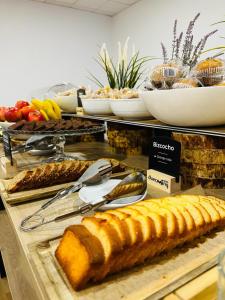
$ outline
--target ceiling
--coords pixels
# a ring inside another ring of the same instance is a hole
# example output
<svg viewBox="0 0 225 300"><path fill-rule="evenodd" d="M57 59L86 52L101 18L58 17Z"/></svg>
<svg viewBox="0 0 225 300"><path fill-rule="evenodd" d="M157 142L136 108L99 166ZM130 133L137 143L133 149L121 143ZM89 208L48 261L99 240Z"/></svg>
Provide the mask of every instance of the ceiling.
<svg viewBox="0 0 225 300"><path fill-rule="evenodd" d="M129 7L140 0L31 0L55 5L64 6L76 9L97 13L109 16L113 16L125 9Z"/></svg>

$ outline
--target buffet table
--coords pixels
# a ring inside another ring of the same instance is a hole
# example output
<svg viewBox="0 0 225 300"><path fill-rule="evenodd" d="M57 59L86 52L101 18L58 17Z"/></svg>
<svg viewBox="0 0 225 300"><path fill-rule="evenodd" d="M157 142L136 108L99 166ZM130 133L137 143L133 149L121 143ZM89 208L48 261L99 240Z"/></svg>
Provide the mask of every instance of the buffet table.
<svg viewBox="0 0 225 300"><path fill-rule="evenodd" d="M66 220L61 222L56 225L54 223L45 225L44 227L29 233L20 231L19 226L22 219L33 212L42 205L47 199L32 202L24 203L12 206L7 203L4 193L0 193L5 210L1 211L0 220L1 231L0 236L0 246L9 284L13 299L18 300L48 300L49 298L46 293L46 286L43 285L44 276L41 272L37 276L30 254L30 250L33 244L39 242L56 237L61 235L66 227L71 224L71 219ZM189 300L198 299L211 300L216 298L217 270L215 266L200 275L196 274L195 279L191 279L188 283L182 285L181 288L168 290L168 295L163 298L165 300ZM76 145L76 150L81 152L85 150L88 159L93 159L93 147L97 150L94 158L103 157L109 157L108 146L103 147L103 143L92 143L91 149L85 142L84 144ZM134 165L134 160L137 167L147 168L148 158L143 156L135 157L135 161L132 156L127 158L120 156L120 159L128 164ZM73 223L80 223L80 216L73 218ZM67 146L67 151L74 151L73 146ZM220 191L218 195L224 196L224 192ZM75 199L79 199L76 194ZM79 202L76 203L79 207ZM119 156L115 155L115 158Z"/></svg>

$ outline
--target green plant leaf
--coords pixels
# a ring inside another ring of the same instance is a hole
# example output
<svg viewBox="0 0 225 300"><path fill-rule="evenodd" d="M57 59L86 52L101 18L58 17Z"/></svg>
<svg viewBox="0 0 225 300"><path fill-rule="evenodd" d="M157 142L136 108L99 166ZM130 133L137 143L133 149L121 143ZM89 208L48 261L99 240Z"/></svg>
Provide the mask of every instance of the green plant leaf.
<svg viewBox="0 0 225 300"><path fill-rule="evenodd" d="M225 22L225 20L224 20L211 24L211 26L220 24Z"/></svg>
<svg viewBox="0 0 225 300"><path fill-rule="evenodd" d="M200 53L202 54L206 53L210 51L219 50L224 49L225 51L225 46L220 46L212 48L206 50Z"/></svg>

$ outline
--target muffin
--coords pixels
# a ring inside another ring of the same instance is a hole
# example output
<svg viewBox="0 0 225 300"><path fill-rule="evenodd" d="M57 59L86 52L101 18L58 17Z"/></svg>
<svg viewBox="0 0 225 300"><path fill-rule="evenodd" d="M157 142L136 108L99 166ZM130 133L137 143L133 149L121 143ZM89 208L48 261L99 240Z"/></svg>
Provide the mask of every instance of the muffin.
<svg viewBox="0 0 225 300"><path fill-rule="evenodd" d="M199 81L195 79L191 78L182 78L180 79L179 79L174 83L172 87L173 89L186 88L194 88L199 87Z"/></svg>
<svg viewBox="0 0 225 300"><path fill-rule="evenodd" d="M195 74L197 78L201 81L204 86L210 86L215 85L223 81L224 77L225 65L223 60L216 58L209 58L207 59L202 61L197 64L195 68Z"/></svg>
<svg viewBox="0 0 225 300"><path fill-rule="evenodd" d="M170 63L169 63L158 65L155 67L150 75L150 81L153 86L154 87L158 89L164 89L171 88L175 81L182 77L183 73L180 66L172 62Z"/></svg>

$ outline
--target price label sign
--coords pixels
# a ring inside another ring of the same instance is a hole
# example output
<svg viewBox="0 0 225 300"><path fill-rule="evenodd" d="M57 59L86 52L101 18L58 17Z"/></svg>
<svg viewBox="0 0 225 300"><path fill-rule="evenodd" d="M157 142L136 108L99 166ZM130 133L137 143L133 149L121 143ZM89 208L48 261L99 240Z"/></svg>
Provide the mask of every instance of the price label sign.
<svg viewBox="0 0 225 300"><path fill-rule="evenodd" d="M179 181L180 169L181 144L178 142L166 137L154 137L152 140L150 147L149 165L149 169L153 169L158 171L169 175L175 177L177 182Z"/></svg>
<svg viewBox="0 0 225 300"><path fill-rule="evenodd" d="M11 163L11 165L13 165L12 152L11 146L11 142L10 135L8 133L4 132L3 133L3 144L5 156L10 159Z"/></svg>
<svg viewBox="0 0 225 300"><path fill-rule="evenodd" d="M78 107L82 107L82 102L80 97L81 95L85 95L86 93L85 89L80 88L80 89L77 90L77 95L78 103Z"/></svg>

